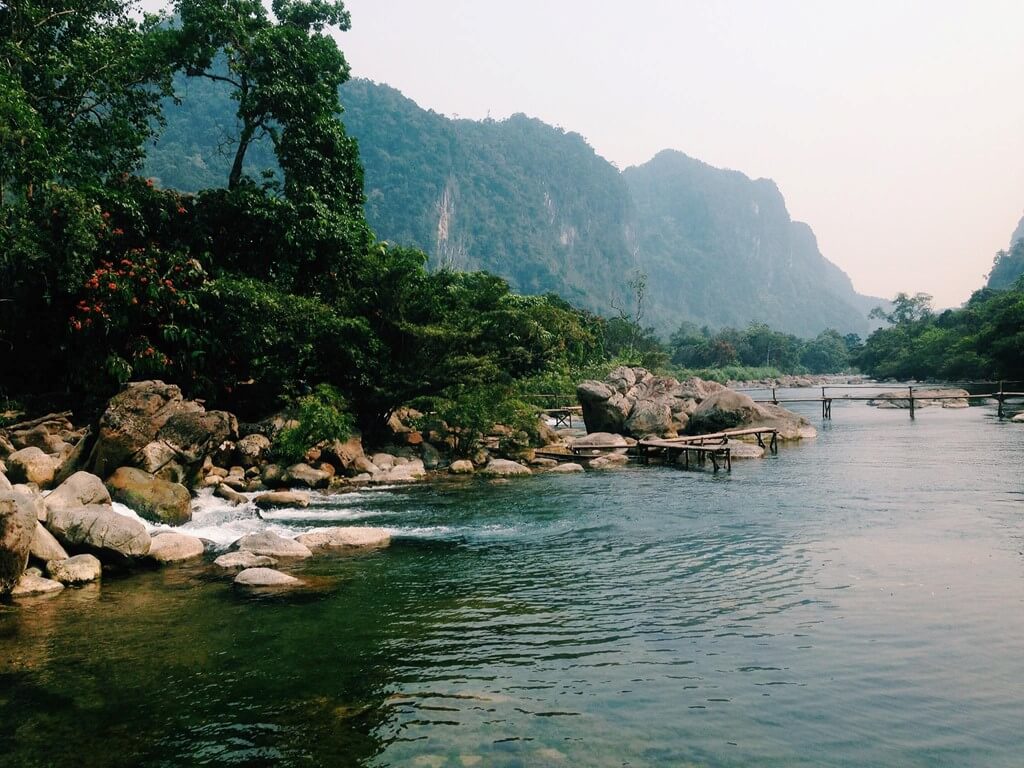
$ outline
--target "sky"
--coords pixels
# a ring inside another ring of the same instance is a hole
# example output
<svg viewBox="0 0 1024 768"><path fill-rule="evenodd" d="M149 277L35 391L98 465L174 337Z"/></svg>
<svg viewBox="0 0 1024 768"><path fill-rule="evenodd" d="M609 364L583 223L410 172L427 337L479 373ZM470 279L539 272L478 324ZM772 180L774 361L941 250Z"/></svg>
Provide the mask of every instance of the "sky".
<svg viewBox="0 0 1024 768"><path fill-rule="evenodd" d="M982 285L996 251L1005 247L1024 210L1024 44L1024 0L720 0L715 2L688 0L517 0L345 0L354 24L337 37L355 76L389 84L425 107L452 116L500 119L518 111L583 135L599 154L622 168L647 161L663 148L677 149L711 164L776 181L793 217L811 224L823 253L847 272L860 292L889 298L899 291L931 293L937 307L956 306Z"/></svg>

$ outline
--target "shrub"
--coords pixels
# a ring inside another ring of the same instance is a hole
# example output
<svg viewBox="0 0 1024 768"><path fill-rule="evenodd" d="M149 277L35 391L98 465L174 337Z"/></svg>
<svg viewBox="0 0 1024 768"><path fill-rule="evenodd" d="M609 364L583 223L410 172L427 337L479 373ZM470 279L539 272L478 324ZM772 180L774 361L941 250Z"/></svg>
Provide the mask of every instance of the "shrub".
<svg viewBox="0 0 1024 768"><path fill-rule="evenodd" d="M326 384L319 384L310 395L298 398L292 415L299 423L295 426L287 428L281 432L274 444L274 454L281 461L291 464L301 461L308 449L324 441L346 440L352 435L354 423L352 416L348 413L346 401L334 387Z"/></svg>

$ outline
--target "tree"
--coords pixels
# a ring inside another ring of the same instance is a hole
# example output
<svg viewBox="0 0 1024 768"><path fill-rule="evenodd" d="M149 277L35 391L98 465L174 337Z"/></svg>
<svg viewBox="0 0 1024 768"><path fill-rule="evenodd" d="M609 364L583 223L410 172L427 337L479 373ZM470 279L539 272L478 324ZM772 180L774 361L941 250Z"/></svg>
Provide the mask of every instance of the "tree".
<svg viewBox="0 0 1024 768"><path fill-rule="evenodd" d="M120 0L18 0L0 5L0 193L0 200L10 203L33 195L42 183L56 179L68 184L93 184L136 169L143 157L143 144L160 125L160 100L170 93L171 70L166 64L172 36L152 15L138 20L134 4Z"/></svg>
<svg viewBox="0 0 1024 768"><path fill-rule="evenodd" d="M881 307L876 307L868 314L871 319L882 319L891 324L911 323L929 318L932 314L932 296L926 293L917 293L913 297L901 291L893 300L891 311L887 312Z"/></svg>

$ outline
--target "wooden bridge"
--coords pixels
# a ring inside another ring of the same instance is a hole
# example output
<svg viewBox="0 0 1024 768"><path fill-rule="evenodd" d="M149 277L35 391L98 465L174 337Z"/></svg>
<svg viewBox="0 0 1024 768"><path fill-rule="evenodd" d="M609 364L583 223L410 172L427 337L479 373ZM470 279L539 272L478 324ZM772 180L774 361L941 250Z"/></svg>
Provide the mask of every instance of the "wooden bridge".
<svg viewBox="0 0 1024 768"><path fill-rule="evenodd" d="M775 387L753 388L742 388L734 391L747 392L757 392L770 390L772 395L770 399L753 399L757 403L780 405L815 402L821 404L823 419L831 419L833 400L844 402L866 402L886 400L896 403L907 403L910 418L915 419L916 403L923 401L979 400L983 399L996 400L998 404L997 413L999 418L1003 418L1005 411L1004 405L1009 400L1024 399L1024 392L1008 391L1004 389L1004 383L999 381L999 390L990 392L961 394L962 393L936 394L949 391L952 385L930 387L926 385L831 385L821 386L821 396L779 398ZM859 389L886 390L887 392L906 391L906 397L900 397L873 395L855 395L845 394L838 397L828 391L838 389ZM964 386L976 386L980 383L968 383ZM979 384L987 384L993 382L982 382Z"/></svg>
<svg viewBox="0 0 1024 768"><path fill-rule="evenodd" d="M778 430L774 428L747 428L693 436L682 436L674 438L652 438L639 441L636 447L637 454L641 462L648 464L652 454L660 454L666 464L677 463L681 456L684 467L689 468L691 453L698 464L703 465L710 459L716 473L723 463L727 471L731 471L731 448L729 444L731 439L750 436L755 437L759 446L774 453L778 453ZM768 446L764 443L768 436Z"/></svg>

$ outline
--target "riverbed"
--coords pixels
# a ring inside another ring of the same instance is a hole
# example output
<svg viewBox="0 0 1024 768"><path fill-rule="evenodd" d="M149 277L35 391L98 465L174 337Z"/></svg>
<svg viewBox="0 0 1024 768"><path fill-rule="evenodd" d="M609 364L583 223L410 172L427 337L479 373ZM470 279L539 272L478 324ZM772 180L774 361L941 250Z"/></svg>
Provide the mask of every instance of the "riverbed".
<svg viewBox="0 0 1024 768"><path fill-rule="evenodd" d="M391 548L357 556L315 559L292 569L314 586L299 594L247 598L205 563L104 579L103 584L0 609L0 766L110 766L655 766L1020 766L1024 742L1024 426L996 420L994 406L893 412L836 400L831 421L822 422L818 405L799 406L820 430L817 440L782 445L777 456L734 463L732 474L661 467L364 491L325 499L306 510L280 511L264 522L239 517L208 499L194 526L225 545L247 527L269 525L285 533L348 523L390 527L395 537Z"/></svg>

